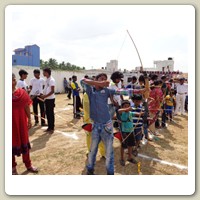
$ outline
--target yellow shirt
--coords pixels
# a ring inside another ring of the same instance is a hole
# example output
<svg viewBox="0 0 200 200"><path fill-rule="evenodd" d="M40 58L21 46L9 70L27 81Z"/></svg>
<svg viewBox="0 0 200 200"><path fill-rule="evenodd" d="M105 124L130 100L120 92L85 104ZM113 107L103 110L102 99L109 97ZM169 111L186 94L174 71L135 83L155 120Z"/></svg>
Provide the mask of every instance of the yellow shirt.
<svg viewBox="0 0 200 200"><path fill-rule="evenodd" d="M71 87L72 89L76 89L76 86L73 81L71 84Z"/></svg>
<svg viewBox="0 0 200 200"><path fill-rule="evenodd" d="M174 102L174 98L169 95L168 94L165 98L166 105L169 106L173 106L174 105L173 100Z"/></svg>

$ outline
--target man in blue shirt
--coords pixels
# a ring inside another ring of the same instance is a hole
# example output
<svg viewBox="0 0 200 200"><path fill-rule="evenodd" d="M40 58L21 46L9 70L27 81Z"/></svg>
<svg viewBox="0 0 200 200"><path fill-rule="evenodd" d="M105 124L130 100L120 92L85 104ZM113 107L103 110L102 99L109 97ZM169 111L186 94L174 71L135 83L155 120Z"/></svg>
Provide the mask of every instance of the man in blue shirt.
<svg viewBox="0 0 200 200"><path fill-rule="evenodd" d="M130 88L135 89L135 87L137 84L137 77L135 76L133 76L131 82L127 84L129 85L126 86L126 88Z"/></svg>
<svg viewBox="0 0 200 200"><path fill-rule="evenodd" d="M95 81L83 78L81 81L81 84L84 88L89 97L90 105L90 117L93 121L92 136L92 140L90 150L88 157L87 172L88 175L94 175L94 167L96 160L96 156L99 142L102 140L105 146L106 150L106 167L108 175L114 175L114 163L113 140L113 127L111 119L107 102L109 97L114 94L123 95L129 95L135 93L141 93L146 90L121 89L117 90L107 88L109 85L109 81L107 81L107 75L103 73L97 75Z"/></svg>
<svg viewBox="0 0 200 200"><path fill-rule="evenodd" d="M66 93L68 93L68 82L64 76L63 84L65 92Z"/></svg>

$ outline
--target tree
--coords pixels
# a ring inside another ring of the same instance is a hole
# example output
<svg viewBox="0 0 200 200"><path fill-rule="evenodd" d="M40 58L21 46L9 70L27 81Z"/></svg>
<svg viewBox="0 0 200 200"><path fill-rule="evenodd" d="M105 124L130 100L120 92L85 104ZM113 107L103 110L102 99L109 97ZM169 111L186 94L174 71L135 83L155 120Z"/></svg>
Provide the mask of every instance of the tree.
<svg viewBox="0 0 200 200"><path fill-rule="evenodd" d="M40 61L40 65L41 69L43 69L47 67L48 67L54 70L61 70L72 71L85 70L85 67L82 67L82 68L79 66L77 66L68 62L66 64L63 60L61 63L58 63L56 59L52 58L48 58L50 59L47 61L45 61L41 59Z"/></svg>
<svg viewBox="0 0 200 200"><path fill-rule="evenodd" d="M49 68L53 69L57 69L58 68L58 64L56 60L57 59L50 58L48 62Z"/></svg>

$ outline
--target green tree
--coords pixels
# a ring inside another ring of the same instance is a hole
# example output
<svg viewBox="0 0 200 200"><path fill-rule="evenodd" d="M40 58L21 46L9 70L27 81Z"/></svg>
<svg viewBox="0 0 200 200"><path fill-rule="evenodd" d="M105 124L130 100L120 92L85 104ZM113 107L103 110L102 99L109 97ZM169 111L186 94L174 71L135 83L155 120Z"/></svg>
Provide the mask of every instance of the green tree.
<svg viewBox="0 0 200 200"><path fill-rule="evenodd" d="M41 69L43 69L47 67L48 67L54 70L61 70L72 71L85 70L85 67L82 67L82 68L79 66L72 64L68 62L66 64L63 60L61 63L58 63L56 59L52 58L48 58L50 59L47 61L45 61L41 59L40 61L40 65Z"/></svg>
<svg viewBox="0 0 200 200"><path fill-rule="evenodd" d="M50 58L48 61L49 68L54 69L58 69L58 64L56 60L57 59Z"/></svg>

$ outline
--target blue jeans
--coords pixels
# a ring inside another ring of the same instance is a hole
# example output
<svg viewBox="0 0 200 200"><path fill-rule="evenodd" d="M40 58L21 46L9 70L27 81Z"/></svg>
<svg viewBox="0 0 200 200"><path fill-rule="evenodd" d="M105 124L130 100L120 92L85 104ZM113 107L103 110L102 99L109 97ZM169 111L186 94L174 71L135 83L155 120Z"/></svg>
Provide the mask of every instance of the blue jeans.
<svg viewBox="0 0 200 200"><path fill-rule="evenodd" d="M88 159L87 170L91 172L94 172L94 168L96 160L96 156L98 149L98 145L101 140L102 140L105 146L106 152L106 166L107 174L110 175L114 175L114 161L113 142L113 130L112 121L110 121L108 127L108 124L94 123L93 125L92 136L92 140L90 150L90 154L89 152Z"/></svg>

